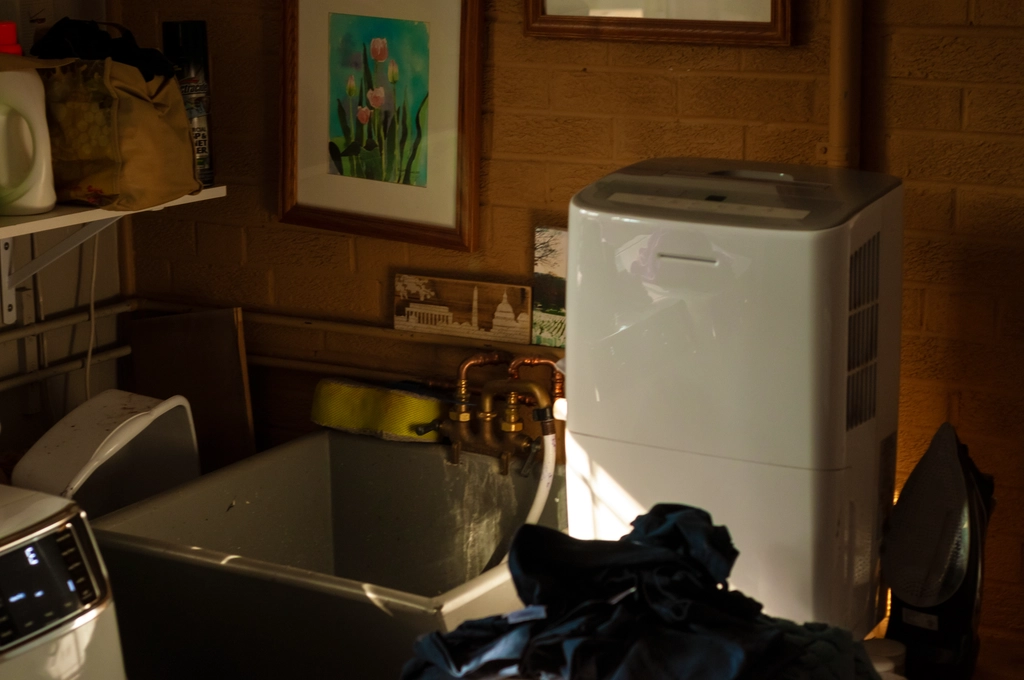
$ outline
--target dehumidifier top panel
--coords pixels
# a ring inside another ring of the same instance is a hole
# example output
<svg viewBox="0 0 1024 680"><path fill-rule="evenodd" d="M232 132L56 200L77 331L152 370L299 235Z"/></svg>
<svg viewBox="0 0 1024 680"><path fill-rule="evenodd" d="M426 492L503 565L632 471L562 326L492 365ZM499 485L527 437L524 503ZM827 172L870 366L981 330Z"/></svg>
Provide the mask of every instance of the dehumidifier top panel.
<svg viewBox="0 0 1024 680"><path fill-rule="evenodd" d="M64 512L71 503L69 500L31 490L0 484L0 544L13 537L19 541L22 537L22 533L59 513ZM4 548L0 545L0 551Z"/></svg>
<svg viewBox="0 0 1024 680"><path fill-rule="evenodd" d="M817 231L839 226L872 202L899 186L901 180L887 175L846 169L763 163L750 161L682 158L664 158L644 161L612 173L579 192L572 201L576 209L661 220L795 231Z"/></svg>

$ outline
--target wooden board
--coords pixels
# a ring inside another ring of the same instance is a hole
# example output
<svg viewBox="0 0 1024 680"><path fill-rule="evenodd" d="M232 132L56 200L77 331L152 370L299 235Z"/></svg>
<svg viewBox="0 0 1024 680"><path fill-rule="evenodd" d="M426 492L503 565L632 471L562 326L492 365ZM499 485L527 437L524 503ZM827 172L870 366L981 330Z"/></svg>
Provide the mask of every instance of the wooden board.
<svg viewBox="0 0 1024 680"><path fill-rule="evenodd" d="M202 471L206 473L254 454L253 419L242 320L242 309L236 308L165 316L132 321L130 329L132 350L133 390L138 393L163 399L179 394L188 399L193 413Z"/></svg>
<svg viewBox="0 0 1024 680"><path fill-rule="evenodd" d="M258 451L268 449L320 429L310 418L315 387L324 376L318 373L288 370L251 365L250 370L252 401L257 425L255 433Z"/></svg>
<svg viewBox="0 0 1024 680"><path fill-rule="evenodd" d="M398 274L395 279L394 328L398 330L465 337L485 341L497 341L529 344L531 336L531 291L529 287Z"/></svg>

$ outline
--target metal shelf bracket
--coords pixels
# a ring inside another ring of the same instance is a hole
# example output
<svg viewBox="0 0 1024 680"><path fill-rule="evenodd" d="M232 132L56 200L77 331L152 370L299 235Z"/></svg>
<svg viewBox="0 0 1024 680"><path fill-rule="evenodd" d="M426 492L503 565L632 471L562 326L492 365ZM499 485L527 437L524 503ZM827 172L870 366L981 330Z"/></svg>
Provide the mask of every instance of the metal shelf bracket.
<svg viewBox="0 0 1024 680"><path fill-rule="evenodd" d="M34 275L119 220L123 215L118 215L84 223L82 228L16 271L12 271L13 249L13 238L0 239L0 306L0 319L4 325L14 325L17 321L17 287Z"/></svg>

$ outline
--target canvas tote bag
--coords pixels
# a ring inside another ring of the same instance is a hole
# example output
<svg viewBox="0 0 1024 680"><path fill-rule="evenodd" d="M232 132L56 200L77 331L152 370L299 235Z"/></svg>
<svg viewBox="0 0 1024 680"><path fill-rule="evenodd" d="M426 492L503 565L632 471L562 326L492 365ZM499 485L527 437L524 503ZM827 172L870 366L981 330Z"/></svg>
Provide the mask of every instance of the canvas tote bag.
<svg viewBox="0 0 1024 680"><path fill-rule="evenodd" d="M63 19L57 23L32 46L32 53L45 59L22 59L35 67L44 81L57 201L84 202L111 210L140 210L156 206L202 189L194 170L191 132L172 65L156 50L139 48L130 31L118 25ZM121 35L112 37L109 27Z"/></svg>
<svg viewBox="0 0 1024 680"><path fill-rule="evenodd" d="M137 68L108 59L100 61L79 61L54 69L40 69L47 96L47 115L50 134L57 201L86 202L105 209L129 211L148 209L202 189L195 173L191 131L178 84L174 77L156 76L147 83Z"/></svg>

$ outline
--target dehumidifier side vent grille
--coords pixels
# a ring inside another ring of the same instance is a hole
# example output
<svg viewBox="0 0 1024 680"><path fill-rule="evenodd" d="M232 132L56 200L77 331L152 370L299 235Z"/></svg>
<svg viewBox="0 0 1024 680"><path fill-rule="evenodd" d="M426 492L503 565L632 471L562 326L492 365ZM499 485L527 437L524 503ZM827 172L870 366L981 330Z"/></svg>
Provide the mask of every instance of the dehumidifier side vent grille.
<svg viewBox="0 0 1024 680"><path fill-rule="evenodd" d="M852 254L850 265L850 298L849 303L851 312L878 300L879 288L879 270L880 234L876 234Z"/></svg>
<svg viewBox="0 0 1024 680"><path fill-rule="evenodd" d="M876 407L876 388L877 380L876 363L871 364L848 376L847 385L847 431L874 418Z"/></svg>
<svg viewBox="0 0 1024 680"><path fill-rule="evenodd" d="M850 314L848 332L848 371L852 371L873 361L877 358L878 344L878 304L876 303Z"/></svg>
<svg viewBox="0 0 1024 680"><path fill-rule="evenodd" d="M876 409L878 335L880 234L876 234L851 255L848 332L847 431L875 417Z"/></svg>

